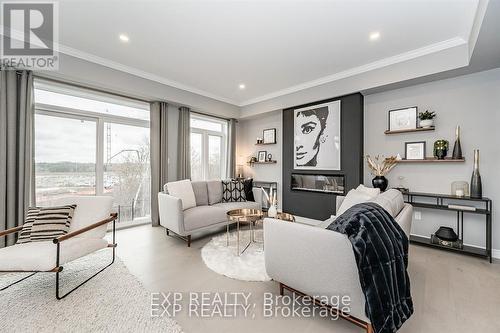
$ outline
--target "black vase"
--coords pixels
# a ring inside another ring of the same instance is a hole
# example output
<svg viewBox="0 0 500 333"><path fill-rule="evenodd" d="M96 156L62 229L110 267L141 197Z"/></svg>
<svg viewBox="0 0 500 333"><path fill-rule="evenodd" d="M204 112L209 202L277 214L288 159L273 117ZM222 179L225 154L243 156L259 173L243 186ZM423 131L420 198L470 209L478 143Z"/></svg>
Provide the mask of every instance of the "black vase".
<svg viewBox="0 0 500 333"><path fill-rule="evenodd" d="M475 198L482 198L482 184L481 177L479 171L479 150L474 150L474 166L473 173L471 177L470 197Z"/></svg>
<svg viewBox="0 0 500 333"><path fill-rule="evenodd" d="M461 159L463 158L461 146L460 137L460 126L457 126L456 131L456 140L454 146L452 157L454 159Z"/></svg>
<svg viewBox="0 0 500 333"><path fill-rule="evenodd" d="M388 186L388 180L383 176L376 176L376 177L372 179L372 184L374 188L379 188L381 191L382 192L386 190Z"/></svg>

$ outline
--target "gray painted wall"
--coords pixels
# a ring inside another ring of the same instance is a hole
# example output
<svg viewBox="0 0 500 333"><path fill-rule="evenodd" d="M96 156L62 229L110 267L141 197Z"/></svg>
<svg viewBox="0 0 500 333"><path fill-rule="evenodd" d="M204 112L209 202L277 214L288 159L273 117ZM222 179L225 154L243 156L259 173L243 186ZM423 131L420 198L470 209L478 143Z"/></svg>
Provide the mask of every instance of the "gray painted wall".
<svg viewBox="0 0 500 333"><path fill-rule="evenodd" d="M453 147L455 126L460 124L462 131L461 140L466 162L445 164L399 164L388 176L391 187L399 184L398 176L405 176L404 183L411 191L446 193L450 193L452 182L458 180L470 181L473 164L473 149L480 149L481 155L480 169L483 182L483 194L493 200L493 249L500 249L500 228L499 224L500 208L500 180L498 170L500 163L500 68L478 73L365 96L365 153L372 155L381 154L388 155L400 153L404 157L404 141L426 141L428 156L432 155L432 146L436 139L447 139ZM411 134L384 135L387 125L387 110L416 105L421 112L429 109L437 112L438 116L435 121L436 131ZM421 210L422 220L413 220L412 233L429 236L441 225L455 226L455 214L448 212L439 212L428 210ZM469 215L465 217L464 231L465 235L464 242L479 246L485 246L484 219ZM371 184L372 177L365 167L365 184Z"/></svg>
<svg viewBox="0 0 500 333"><path fill-rule="evenodd" d="M404 154L404 141L426 141L429 154L434 141L441 138L448 139L453 146L455 125L462 125L462 146L466 159L465 163L450 164L408 165L398 165L388 177L391 185L398 186L398 176L405 176L405 185L416 191L451 192L451 181L462 180L470 181L473 149L478 148L481 152L481 163L480 167L484 188L484 195L489 197L494 201L493 228L493 248L500 250L500 228L498 224L500 213L500 181L497 170L500 166L500 132L498 128L500 121L500 68L488 71L365 96L364 101L365 112L364 135L365 154ZM280 111L275 111L239 121L238 154L246 157L258 150L254 143L262 128L271 127L278 127L278 145L273 146L273 156L280 156L277 166L245 167L245 175L267 180L274 179L281 185L281 151L282 123ZM387 111L394 108L417 105L420 110L431 109L438 113L435 132L389 136L384 135L387 125ZM450 212L421 211L423 220L413 222L412 232L416 234L429 235L436 230L439 225L455 226L455 218ZM465 231L467 243L479 246L485 246L483 220L466 215ZM365 184L371 186L371 176L365 166ZM500 258L500 253L494 251L494 255Z"/></svg>
<svg viewBox="0 0 500 333"><path fill-rule="evenodd" d="M243 170L245 177L251 177L258 181L274 181L278 182L278 205L281 209L282 187L281 177L282 163L282 151L281 147L282 141L282 118L281 111L275 111L250 119L239 120L237 130L237 163L244 164ZM273 155L273 159L277 159L277 164L255 165L252 167L246 164L251 156L257 156L258 150L265 150ZM277 128L277 144L273 145L255 146L256 138L263 136L262 131L268 128Z"/></svg>

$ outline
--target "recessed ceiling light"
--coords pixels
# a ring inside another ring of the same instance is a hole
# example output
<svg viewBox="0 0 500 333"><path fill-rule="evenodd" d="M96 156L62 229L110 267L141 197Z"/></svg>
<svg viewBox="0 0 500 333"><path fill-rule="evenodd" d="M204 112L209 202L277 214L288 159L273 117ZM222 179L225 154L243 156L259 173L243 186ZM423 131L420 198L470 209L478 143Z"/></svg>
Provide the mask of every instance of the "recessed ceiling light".
<svg viewBox="0 0 500 333"><path fill-rule="evenodd" d="M119 37L119 39L123 42L129 42L129 38L128 36L124 34L120 34Z"/></svg>
<svg viewBox="0 0 500 333"><path fill-rule="evenodd" d="M246 88L245 84L239 84L239 89L243 90L244 89Z"/></svg>
<svg viewBox="0 0 500 333"><path fill-rule="evenodd" d="M379 39L380 38L380 34L377 30L377 32L374 32L370 33L369 37L371 41L375 41Z"/></svg>

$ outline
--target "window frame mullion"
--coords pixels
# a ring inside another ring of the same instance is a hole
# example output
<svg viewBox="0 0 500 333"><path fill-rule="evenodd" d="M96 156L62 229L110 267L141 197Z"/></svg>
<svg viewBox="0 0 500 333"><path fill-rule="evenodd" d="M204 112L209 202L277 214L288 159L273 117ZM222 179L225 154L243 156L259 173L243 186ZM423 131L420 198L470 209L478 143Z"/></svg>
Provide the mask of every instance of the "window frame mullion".
<svg viewBox="0 0 500 333"><path fill-rule="evenodd" d="M104 124L105 122L103 118L98 118L97 127L97 134L96 143L97 141L96 150L96 195L104 195Z"/></svg>

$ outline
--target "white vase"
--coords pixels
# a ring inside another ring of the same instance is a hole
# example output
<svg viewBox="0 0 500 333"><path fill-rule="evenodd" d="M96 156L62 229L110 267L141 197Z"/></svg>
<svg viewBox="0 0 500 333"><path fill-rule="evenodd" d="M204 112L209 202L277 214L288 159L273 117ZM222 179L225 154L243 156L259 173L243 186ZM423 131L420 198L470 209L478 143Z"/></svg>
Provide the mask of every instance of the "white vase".
<svg viewBox="0 0 500 333"><path fill-rule="evenodd" d="M420 122L420 126L424 128L429 128L433 126L434 124L434 120L432 119L429 119L425 120L421 120Z"/></svg>
<svg viewBox="0 0 500 333"><path fill-rule="evenodd" d="M277 209L276 205L271 205L269 208L267 213L268 217L275 218L277 215Z"/></svg>

